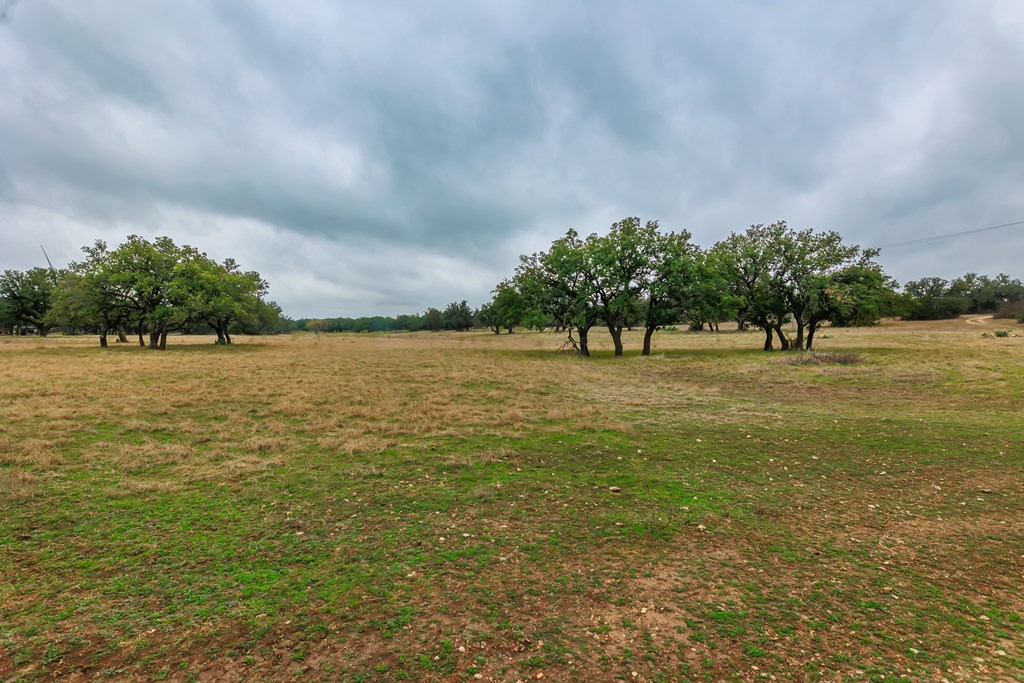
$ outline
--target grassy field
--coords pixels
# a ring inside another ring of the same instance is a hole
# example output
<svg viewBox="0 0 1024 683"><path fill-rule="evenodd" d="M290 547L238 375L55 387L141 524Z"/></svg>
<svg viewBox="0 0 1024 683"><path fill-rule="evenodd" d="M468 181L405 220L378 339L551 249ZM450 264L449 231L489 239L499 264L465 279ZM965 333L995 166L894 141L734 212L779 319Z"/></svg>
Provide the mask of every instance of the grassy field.
<svg viewBox="0 0 1024 683"><path fill-rule="evenodd" d="M823 330L819 351L848 354L849 363L797 363L793 354L760 352L761 334L661 332L652 357L611 358L606 335L594 333L597 356L588 360L555 352L562 340L553 334L304 335L242 339L232 347L214 346L208 338L172 338L163 354L126 346L101 351L93 338L0 338L0 680L514 681L519 680L1024 680L1024 328L1004 322L960 320L938 323L891 323L875 329ZM1021 336L981 336L1008 328Z"/></svg>

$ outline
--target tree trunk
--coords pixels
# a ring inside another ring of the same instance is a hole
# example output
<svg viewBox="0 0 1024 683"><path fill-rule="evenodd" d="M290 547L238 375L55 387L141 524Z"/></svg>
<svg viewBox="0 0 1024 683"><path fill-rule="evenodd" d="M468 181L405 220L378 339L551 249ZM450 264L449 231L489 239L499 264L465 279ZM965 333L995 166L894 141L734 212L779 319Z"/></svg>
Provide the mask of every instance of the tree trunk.
<svg viewBox="0 0 1024 683"><path fill-rule="evenodd" d="M159 350L166 350L166 343L168 332L167 328L165 326L161 331L160 335Z"/></svg>
<svg viewBox="0 0 1024 683"><path fill-rule="evenodd" d="M108 332L104 331L100 333L99 341L101 348L108 348L107 333Z"/></svg>
<svg viewBox="0 0 1024 683"><path fill-rule="evenodd" d="M128 341L126 331L123 325L118 325L117 328L118 342L123 343L127 343Z"/></svg>
<svg viewBox="0 0 1024 683"><path fill-rule="evenodd" d="M138 339L140 348L145 346L144 337L144 330L142 325L140 324L137 329Z"/></svg>
<svg viewBox="0 0 1024 683"><path fill-rule="evenodd" d="M797 350L802 350L804 347L804 339L805 325L802 319L796 319L797 329L797 336L793 347Z"/></svg>
<svg viewBox="0 0 1024 683"><path fill-rule="evenodd" d="M159 328L155 328L150 331L149 336L149 343L148 347L153 350L158 349L159 345L160 333Z"/></svg>
<svg viewBox="0 0 1024 683"><path fill-rule="evenodd" d="M782 329L782 324L780 323L774 326L775 331L779 339L781 348L784 351L790 350L791 346L789 341Z"/></svg>
<svg viewBox="0 0 1024 683"><path fill-rule="evenodd" d="M817 325L814 323L809 323L806 341L805 348L808 352L812 350L813 341Z"/></svg>
<svg viewBox="0 0 1024 683"><path fill-rule="evenodd" d="M232 344L232 340L226 324L224 330L224 336L225 340L228 345Z"/></svg>
<svg viewBox="0 0 1024 683"><path fill-rule="evenodd" d="M578 328L579 342L579 351L580 355L589 357L590 356L588 344L588 339L589 327L585 328Z"/></svg>
<svg viewBox="0 0 1024 683"><path fill-rule="evenodd" d="M647 326L645 330L642 353L643 356L647 356L650 355L651 349L651 339L655 331L657 326Z"/></svg>
<svg viewBox="0 0 1024 683"><path fill-rule="evenodd" d="M623 329L621 325L608 325L608 329L612 337L614 348L614 356L623 356L623 347L621 339L622 329Z"/></svg>
<svg viewBox="0 0 1024 683"><path fill-rule="evenodd" d="M766 335L764 344L763 349L765 351L774 351L773 342L773 331L771 327L766 325L763 329Z"/></svg>

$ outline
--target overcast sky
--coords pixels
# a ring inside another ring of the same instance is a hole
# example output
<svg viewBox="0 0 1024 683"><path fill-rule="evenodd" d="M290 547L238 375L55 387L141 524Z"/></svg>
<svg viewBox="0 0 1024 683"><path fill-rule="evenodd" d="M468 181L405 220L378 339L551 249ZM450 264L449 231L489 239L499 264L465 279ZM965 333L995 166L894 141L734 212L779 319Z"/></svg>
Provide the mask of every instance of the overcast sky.
<svg viewBox="0 0 1024 683"><path fill-rule="evenodd" d="M39 244L62 266L96 238L118 245L128 234L165 235L261 272L271 283L271 295L291 317L410 313L464 298L478 306L523 253L544 248L565 230L600 231L625 215L659 220L664 229L689 229L704 247L753 223L787 219L792 227L839 230L850 242L872 246L1024 219L1024 1L1010 0L642 2L431 2L377 3L184 0L0 0L8 8L0 28L0 269L45 265ZM928 275L952 277L968 271L1024 277L1024 225L969 237L883 251L881 262L900 282Z"/></svg>

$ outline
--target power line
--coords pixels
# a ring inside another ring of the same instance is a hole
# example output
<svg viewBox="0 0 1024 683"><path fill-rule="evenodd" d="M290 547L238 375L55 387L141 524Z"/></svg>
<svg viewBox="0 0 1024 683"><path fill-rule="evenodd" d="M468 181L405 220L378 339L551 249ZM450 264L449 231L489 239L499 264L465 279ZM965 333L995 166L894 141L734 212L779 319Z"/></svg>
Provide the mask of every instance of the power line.
<svg viewBox="0 0 1024 683"><path fill-rule="evenodd" d="M952 233L921 238L883 245L876 247L878 249L882 249L913 245L942 240L967 235L1011 227L1024 225L1024 220L1014 222L974 229Z"/></svg>

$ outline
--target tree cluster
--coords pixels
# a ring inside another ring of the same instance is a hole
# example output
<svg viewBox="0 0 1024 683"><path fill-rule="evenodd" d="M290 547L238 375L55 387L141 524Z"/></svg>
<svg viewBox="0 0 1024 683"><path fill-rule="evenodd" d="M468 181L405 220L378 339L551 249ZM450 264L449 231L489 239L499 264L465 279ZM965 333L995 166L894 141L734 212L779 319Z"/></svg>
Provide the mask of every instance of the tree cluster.
<svg viewBox="0 0 1024 683"><path fill-rule="evenodd" d="M0 278L0 331L9 335L20 329L33 330L45 337L53 326L47 314L52 307L54 289L61 273L53 269L34 268L27 271L6 270Z"/></svg>
<svg viewBox="0 0 1024 683"><path fill-rule="evenodd" d="M137 333L140 345L155 349L165 349L169 332L213 330L221 343L230 344L232 331L278 331L288 326L279 306L265 299L267 284L256 271L243 271L232 258L219 263L189 245L178 246L167 236L150 241L134 235L113 251L102 240L82 249L86 257L63 270L37 268L27 271L6 271L0 281L2 322L12 327L31 325L43 336L57 325L67 333L98 332L101 346L107 346L107 334L116 332L120 341L127 341L127 331Z"/></svg>
<svg viewBox="0 0 1024 683"><path fill-rule="evenodd" d="M877 252L844 243L839 233L790 229L785 222L753 226L704 250L692 242L690 232L661 232L656 221L642 222L633 216L613 224L607 234L583 237L571 229L546 251L522 256L513 277L498 284L492 301L481 308L481 317L495 332L518 325L541 328L551 325L568 332L567 343L582 355L589 355L589 333L597 324L606 327L613 341L615 355L623 355L622 331L635 325L645 330L642 354L650 354L652 336L657 329L682 322L692 329L716 328L719 322L735 318L741 329L754 325L765 332L764 350L773 350L776 336L783 349L812 349L816 329L825 322L841 325L872 324L887 311L895 284L873 260ZM791 323L797 328L795 337L789 338L782 327Z"/></svg>
<svg viewBox="0 0 1024 683"><path fill-rule="evenodd" d="M932 276L904 284L903 317L912 320L932 320L950 318L969 313L990 313L1011 312L1020 314L1020 319L1024 323L1024 309L1020 305L1024 300L1024 284L1018 279L1011 279L1008 275L1000 274L993 278L973 273L969 273L952 281Z"/></svg>

